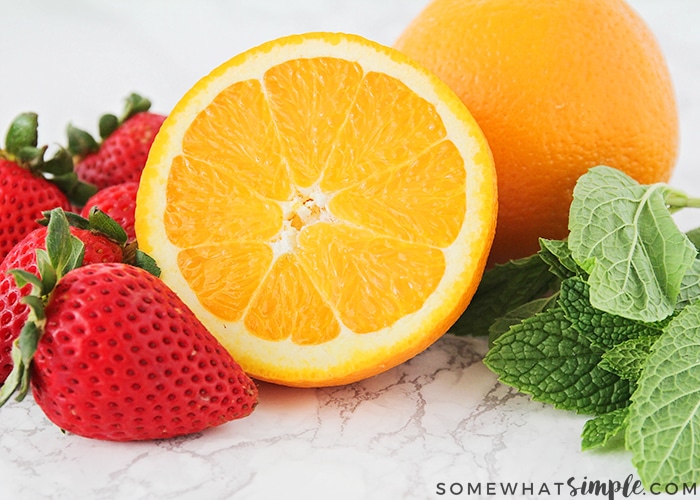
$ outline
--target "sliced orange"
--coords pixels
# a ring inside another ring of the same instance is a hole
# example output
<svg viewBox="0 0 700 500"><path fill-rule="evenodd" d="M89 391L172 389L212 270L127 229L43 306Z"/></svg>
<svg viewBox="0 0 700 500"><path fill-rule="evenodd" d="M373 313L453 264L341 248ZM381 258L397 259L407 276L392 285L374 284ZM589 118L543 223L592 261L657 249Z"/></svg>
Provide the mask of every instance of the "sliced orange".
<svg viewBox="0 0 700 500"><path fill-rule="evenodd" d="M177 292L250 375L261 380L292 386L323 386L349 383L380 373L416 355L437 340L464 311L480 279L493 238L496 216L496 182L491 152L479 128L466 108L442 81L399 52L357 36L334 33L313 33L279 38L232 58L201 80L179 101L158 134L143 172L137 200L136 231L140 247L154 257L162 269L162 279Z"/></svg>

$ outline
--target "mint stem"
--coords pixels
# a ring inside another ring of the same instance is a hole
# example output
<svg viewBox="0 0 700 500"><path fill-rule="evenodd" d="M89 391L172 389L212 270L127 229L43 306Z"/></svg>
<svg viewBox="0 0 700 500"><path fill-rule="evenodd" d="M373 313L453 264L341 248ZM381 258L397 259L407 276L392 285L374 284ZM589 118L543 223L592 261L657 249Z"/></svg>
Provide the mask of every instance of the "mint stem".
<svg viewBox="0 0 700 500"><path fill-rule="evenodd" d="M685 208L700 208L700 198L696 198L690 197L680 191L674 190L669 190L665 195L664 200L671 211L676 211Z"/></svg>
<svg viewBox="0 0 700 500"><path fill-rule="evenodd" d="M700 208L700 198L687 198L687 201L685 206L689 208Z"/></svg>

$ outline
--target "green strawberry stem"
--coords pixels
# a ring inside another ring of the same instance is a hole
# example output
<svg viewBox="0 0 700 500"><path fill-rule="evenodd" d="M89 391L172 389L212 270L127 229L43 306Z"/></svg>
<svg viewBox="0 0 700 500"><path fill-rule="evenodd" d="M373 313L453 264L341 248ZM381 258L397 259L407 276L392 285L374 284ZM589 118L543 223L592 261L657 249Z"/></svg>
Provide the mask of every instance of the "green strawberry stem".
<svg viewBox="0 0 700 500"><path fill-rule="evenodd" d="M65 218L70 226L98 233L110 239L123 247L127 243L128 237L121 225L96 206L91 208L87 218L72 212L63 212L60 216ZM40 225L48 226L57 211L54 210L43 212L44 218L37 221Z"/></svg>
<svg viewBox="0 0 700 500"><path fill-rule="evenodd" d="M120 121L123 123L125 121L136 114L149 110L152 104L150 100L140 95L135 93L131 93L126 99L125 107Z"/></svg>
<svg viewBox="0 0 700 500"><path fill-rule="evenodd" d="M5 149L0 151L0 158L5 158L30 171L34 174L58 186L70 202L78 206L83 206L87 201L97 190L95 186L80 181L74 171L74 165L70 153L63 148L59 148L54 157L48 160L44 158L48 146L38 146L38 114L29 112L18 115L9 126L5 141Z"/></svg>
<svg viewBox="0 0 700 500"><path fill-rule="evenodd" d="M73 156L84 157L92 153L96 153L99 149L99 144L91 134L70 124L67 125L68 150Z"/></svg>
<svg viewBox="0 0 700 500"><path fill-rule="evenodd" d="M128 242L128 237L122 226L95 205L90 209L88 219L71 212L66 213L61 210L62 217L65 217L69 225L78 228L95 232L107 237L121 246L123 253L123 262L127 263L136 267L140 267L156 277L160 277L160 270L154 259L144 252L139 249L137 242ZM43 212L44 218L38 221L41 225L48 225L55 211Z"/></svg>
<svg viewBox="0 0 700 500"><path fill-rule="evenodd" d="M101 140L103 141L108 137L127 120L138 113L148 111L152 104L150 100L136 93L132 93L125 100L125 105L121 117L108 113L101 116L98 123L98 129ZM100 142L95 139L91 134L70 124L67 127L68 147L68 151L74 156L81 158L98 151L100 147Z"/></svg>
<svg viewBox="0 0 700 500"><path fill-rule="evenodd" d="M38 115L35 113L22 113L13 121L8 129L5 140L6 151L15 156L19 156L21 151L26 148L36 148L38 144Z"/></svg>
<svg viewBox="0 0 700 500"><path fill-rule="evenodd" d="M100 117L98 125L99 134L102 140L103 140L110 136L119 127L121 122L115 115L111 114L105 114Z"/></svg>

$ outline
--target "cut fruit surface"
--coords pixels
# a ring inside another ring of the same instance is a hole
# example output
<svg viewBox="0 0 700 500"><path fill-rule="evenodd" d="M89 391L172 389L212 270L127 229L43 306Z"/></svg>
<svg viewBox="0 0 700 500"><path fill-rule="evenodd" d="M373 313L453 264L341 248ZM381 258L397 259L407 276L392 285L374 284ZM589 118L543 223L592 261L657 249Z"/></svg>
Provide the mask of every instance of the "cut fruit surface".
<svg viewBox="0 0 700 500"><path fill-rule="evenodd" d="M357 36L334 33L311 33L280 38L230 59L194 85L170 113L152 147L137 196L136 232L140 247L157 259L163 277L252 377L279 384L311 387L349 383L380 373L418 354L441 336L465 309L480 279L493 238L496 216L496 179L490 151L480 129L462 103L444 83L399 52Z"/></svg>

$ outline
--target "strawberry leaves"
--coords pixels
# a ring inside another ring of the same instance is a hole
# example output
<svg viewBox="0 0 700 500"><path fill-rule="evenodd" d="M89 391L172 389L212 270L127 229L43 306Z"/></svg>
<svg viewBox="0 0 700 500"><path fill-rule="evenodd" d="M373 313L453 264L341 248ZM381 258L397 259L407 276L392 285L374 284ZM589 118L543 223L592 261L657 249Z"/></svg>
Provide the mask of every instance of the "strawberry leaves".
<svg viewBox="0 0 700 500"><path fill-rule="evenodd" d="M103 211L95 206L90 209L87 218L71 212L64 212L60 210L55 210L44 213L44 219L37 221L43 225L49 225L54 216L65 219L70 226L92 231L107 237L118 244L123 248L124 256L123 261L131 265L142 268L156 277L160 277L160 269L153 258L138 248L137 241L129 242L126 232L122 226ZM36 257L40 258L38 252Z"/></svg>
<svg viewBox="0 0 700 500"><path fill-rule="evenodd" d="M63 148L59 148L51 159L44 159L48 146L38 146L38 114L29 112L18 115L9 126L5 140L5 150L0 150L0 156L15 162L19 166L27 169L35 175L55 184L75 206L82 206L97 190L93 185L80 181L74 171L74 165L69 152Z"/></svg>
<svg viewBox="0 0 700 500"><path fill-rule="evenodd" d="M125 105L121 118L111 114L105 114L100 117L98 124L100 137L104 140L108 137L127 120L138 113L148 111L151 106L151 101L148 99L135 93L131 93L125 100Z"/></svg>
<svg viewBox="0 0 700 500"><path fill-rule="evenodd" d="M51 270L55 273L56 281L73 269L79 267L82 263L84 255L85 247L84 243L70 233L69 224L64 212L61 210L54 210L50 218L48 230L46 238L46 250L37 249L37 262L40 274L43 278L45 273Z"/></svg>
<svg viewBox="0 0 700 500"><path fill-rule="evenodd" d="M108 113L101 116L98 121L98 128L100 139L103 141L117 130L124 122L138 113L148 111L152 104L150 100L133 92L125 100L125 104L121 117ZM96 140L91 134L86 131L69 124L66 129L68 141L68 150L72 155L82 158L90 154L95 153L100 150L100 141Z"/></svg>
<svg viewBox="0 0 700 500"><path fill-rule="evenodd" d="M6 152L17 158L22 162L30 162L35 158L43 156L43 149L37 147L38 143L38 115L35 113L22 113L15 118L8 129L5 140L5 146Z"/></svg>

